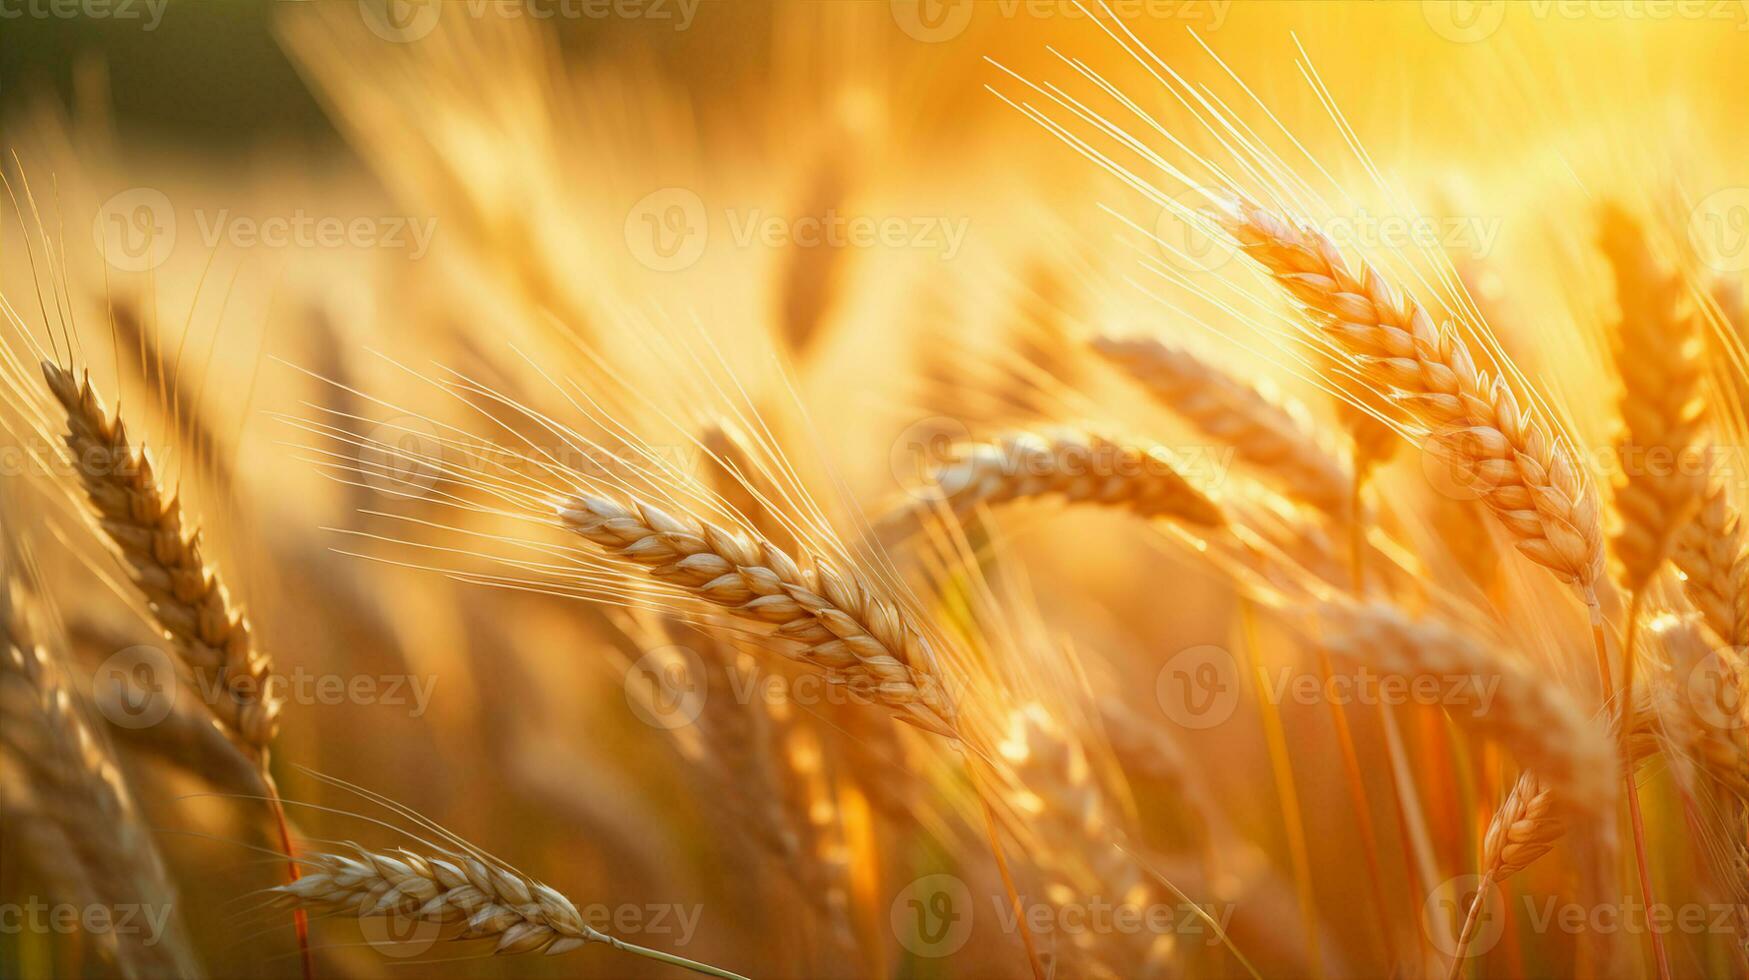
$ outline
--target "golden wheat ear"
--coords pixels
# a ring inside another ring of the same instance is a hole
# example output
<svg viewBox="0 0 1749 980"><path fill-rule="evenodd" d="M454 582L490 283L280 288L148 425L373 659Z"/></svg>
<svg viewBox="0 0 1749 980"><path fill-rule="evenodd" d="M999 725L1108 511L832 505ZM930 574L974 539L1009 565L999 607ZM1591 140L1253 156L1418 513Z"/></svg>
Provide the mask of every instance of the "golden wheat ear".
<svg viewBox="0 0 1749 980"><path fill-rule="evenodd" d="M131 441L123 420L109 412L85 375L76 378L72 371L45 360L41 368L49 389L66 414L68 452L97 524L124 561L159 627L175 642L178 655L196 672L215 672L224 695L209 705L229 733L257 756L264 757L276 733L282 702L272 678L272 660L254 645L247 621L210 565L203 559L199 531L188 527L180 501L160 487L149 451Z"/></svg>
<svg viewBox="0 0 1749 980"><path fill-rule="evenodd" d="M594 496L580 496L560 504L558 514L566 527L614 556L646 570L650 576L704 602L729 610L738 618L770 628L783 649L797 648L795 659L880 702L901 719L936 734L957 739L953 707L941 679L934 673L937 660L930 641L896 604L880 597L856 570L840 571L820 558L806 566L768 542L691 518L672 516L650 504L636 501L626 504Z"/></svg>

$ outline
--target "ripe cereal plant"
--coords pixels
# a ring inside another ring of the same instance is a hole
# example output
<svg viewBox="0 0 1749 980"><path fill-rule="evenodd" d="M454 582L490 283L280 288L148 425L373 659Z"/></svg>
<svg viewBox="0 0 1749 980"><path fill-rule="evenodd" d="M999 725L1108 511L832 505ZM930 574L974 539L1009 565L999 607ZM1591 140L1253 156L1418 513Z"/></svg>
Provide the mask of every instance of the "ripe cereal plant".
<svg viewBox="0 0 1749 980"><path fill-rule="evenodd" d="M1283 404L1226 373L1189 351L1151 339L1101 338L1094 340L1094 350L1140 383L1151 396L1188 420L1201 431L1233 447L1243 459L1277 479L1284 490L1341 520L1347 514L1352 477L1340 457L1321 448L1302 411Z"/></svg>

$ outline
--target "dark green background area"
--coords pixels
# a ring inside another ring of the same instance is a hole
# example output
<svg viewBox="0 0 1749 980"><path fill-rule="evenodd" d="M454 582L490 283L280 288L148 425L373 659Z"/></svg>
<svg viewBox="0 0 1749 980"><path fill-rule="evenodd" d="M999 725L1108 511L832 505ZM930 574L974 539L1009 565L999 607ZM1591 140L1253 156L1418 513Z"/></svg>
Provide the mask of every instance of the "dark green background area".
<svg viewBox="0 0 1749 980"><path fill-rule="evenodd" d="M0 20L0 108L9 111L46 95L63 105L70 105L75 67L81 59L99 59L107 67L115 122L120 135L125 139L174 140L217 151L249 143L266 134L302 140L336 140L332 127L277 43L270 24L281 0L171 0L154 30L142 29L149 21L142 3L136 0L139 19L56 18L24 16ZM10 13L24 10L29 0L0 0L0 6Z"/></svg>

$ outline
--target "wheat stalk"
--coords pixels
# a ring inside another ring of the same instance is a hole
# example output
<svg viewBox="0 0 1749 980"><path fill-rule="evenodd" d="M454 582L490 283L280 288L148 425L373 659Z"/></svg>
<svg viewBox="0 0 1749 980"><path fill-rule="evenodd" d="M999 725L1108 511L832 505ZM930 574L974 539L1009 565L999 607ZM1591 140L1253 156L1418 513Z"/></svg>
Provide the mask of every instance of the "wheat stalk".
<svg viewBox="0 0 1749 980"><path fill-rule="evenodd" d="M373 851L349 842L352 853L312 852L299 859L308 871L299 880L271 889L279 903L292 908L349 913L365 918L390 916L438 927L453 941L494 939L494 955L543 951L550 956L565 953L595 942L712 976L742 980L738 975L673 955L630 944L590 927L571 900L551 887L476 854L462 854L435 847L429 855L405 850Z"/></svg>
<svg viewBox="0 0 1749 980"><path fill-rule="evenodd" d="M1333 242L1313 229L1295 226L1242 199L1215 216L1244 250L1312 314L1329 348L1430 435L1440 449L1454 453L1476 474L1481 498L1514 537L1518 550L1562 579L1587 591L1594 586L1602 566L1602 536L1595 490L1565 444L1521 402L1504 380L1477 369L1472 353L1451 325L1437 326L1427 309L1398 291L1369 266L1354 273Z"/></svg>
<svg viewBox="0 0 1749 980"><path fill-rule="evenodd" d="M1324 448L1302 408L1273 399L1266 393L1231 376L1191 352L1151 339L1118 339L1102 337L1092 342L1095 350L1142 385L1155 400L1177 412L1204 433L1232 447L1241 458L1277 478L1283 488L1321 510L1339 518L1346 516L1352 477L1342 459Z"/></svg>
<svg viewBox="0 0 1749 980"><path fill-rule="evenodd" d="M273 687L271 659L254 645L246 618L234 607L226 589L202 557L199 532L186 529L181 503L159 487L148 450L131 444L123 421L108 412L86 376L76 378L71 371L46 360L41 367L49 389L66 412L69 431L65 442L101 529L117 548L157 622L193 669L216 671L225 696L210 706L229 732L258 755L264 756L275 734L282 703Z"/></svg>
<svg viewBox="0 0 1749 980"><path fill-rule="evenodd" d="M644 569L655 579L752 622L775 628L774 637L797 648L794 658L888 707L901 719L935 733L956 738L953 708L940 676L932 643L896 604L880 597L855 570L839 571L824 558L814 558L807 567L764 540L690 518L674 517L641 500L625 504L595 496L578 496L559 505L558 514L566 527L615 556Z"/></svg>
<svg viewBox="0 0 1749 980"><path fill-rule="evenodd" d="M1624 571L1624 587L1638 593L1663 564L1673 536L1686 522L1701 494L1703 476L1689 464L1706 407L1699 388L1704 378L1703 348L1699 313L1678 275L1663 268L1636 221L1613 206L1605 211L1601 238L1603 250L1614 270L1619 320L1611 342L1623 388L1619 404L1623 426L1617 442L1623 472L1613 500L1622 522L1611 542Z"/></svg>

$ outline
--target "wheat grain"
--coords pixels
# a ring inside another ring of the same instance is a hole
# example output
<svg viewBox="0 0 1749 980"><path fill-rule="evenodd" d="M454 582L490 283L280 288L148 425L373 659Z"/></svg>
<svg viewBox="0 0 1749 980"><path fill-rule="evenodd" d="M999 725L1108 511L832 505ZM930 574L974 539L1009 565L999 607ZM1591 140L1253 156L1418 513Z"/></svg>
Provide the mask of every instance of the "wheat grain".
<svg viewBox="0 0 1749 980"><path fill-rule="evenodd" d="M1094 340L1094 349L1139 382L1155 400L1177 412L1202 432L1231 446L1241 458L1277 479L1282 488L1327 513L1342 519L1348 509L1352 476L1341 459L1324 448L1302 408L1283 403L1229 375L1189 351L1149 339L1101 338Z"/></svg>
<svg viewBox="0 0 1749 980"><path fill-rule="evenodd" d="M1601 238L1603 250L1614 270L1619 319L1611 341L1623 388L1619 404L1623 428L1617 441L1622 472L1613 501L1622 521L1611 542L1624 571L1623 584L1631 593L1641 591L1666 560L1672 538L1687 521L1700 496L1704 477L1689 462L1706 407L1699 389L1705 373L1699 315L1679 276L1660 265L1637 222L1613 206L1605 211Z"/></svg>
<svg viewBox="0 0 1749 980"><path fill-rule="evenodd" d="M1450 324L1438 327L1428 310L1394 288L1370 266L1355 274L1332 241L1315 230L1294 226L1250 202L1238 201L1215 216L1242 248L1308 310L1327 346L1424 430L1434 447L1457 454L1474 475L1481 498L1512 534L1519 551L1563 580L1586 590L1593 588L1602 566L1602 536L1595 490L1567 447L1520 400L1504 380L1477 369L1472 353Z"/></svg>
<svg viewBox="0 0 1749 980"><path fill-rule="evenodd" d="M115 545L158 623L194 671L215 671L224 696L210 705L215 714L234 736L259 755L265 753L275 734L282 703L271 682L272 660L254 645L248 623L201 554L199 532L187 530L180 501L166 496L158 484L149 452L131 443L122 420L109 414L86 376L76 379L71 371L47 361L41 367L50 390L68 415L67 448L102 531Z"/></svg>
<svg viewBox="0 0 1749 980"><path fill-rule="evenodd" d="M827 678L883 703L901 719L938 734L954 737L953 709L940 676L932 644L895 603L879 597L854 569L841 572L825 559L815 558L807 567L766 541L690 518L676 518L647 503L635 501L628 505L596 496L579 496L559 505L558 514L565 526L611 554L646 570L654 578L706 602L729 610L742 619L774 627L774 638L796 647L795 659L824 672Z"/></svg>
<svg viewBox="0 0 1749 980"><path fill-rule="evenodd" d="M308 871L299 880L271 889L280 904L293 908L351 913L363 918L392 916L410 922L437 926L452 941L495 940L493 954L508 955L541 951L554 956L595 942L718 977L736 977L731 973L623 942L590 926L570 899L551 887L479 855L432 848L429 855L402 849L376 852L348 842L351 853L315 852L300 859Z"/></svg>

